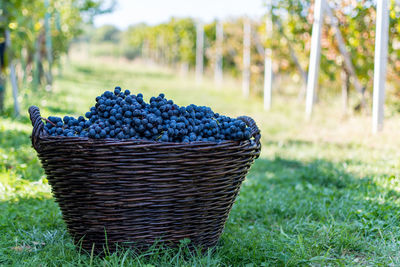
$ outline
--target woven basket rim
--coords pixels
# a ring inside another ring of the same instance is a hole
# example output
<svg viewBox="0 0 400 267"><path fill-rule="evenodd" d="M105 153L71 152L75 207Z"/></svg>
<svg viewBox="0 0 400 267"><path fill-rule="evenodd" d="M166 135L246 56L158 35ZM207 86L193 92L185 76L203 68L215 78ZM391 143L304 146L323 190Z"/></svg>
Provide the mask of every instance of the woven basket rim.
<svg viewBox="0 0 400 267"><path fill-rule="evenodd" d="M187 145L191 145L189 144L198 145L202 145L209 144L207 145L234 144L251 143L255 139L239 141L231 140L225 140L217 142L209 141L202 141L180 142L171 142L159 141L140 139L132 139L134 138L127 139L107 138L97 139L93 139L88 137L70 136L72 137L64 136L51 136L46 133L42 132L38 137L43 140L47 139L50 140L69 141L73 140L82 141L88 141L88 143L129 143L152 144L156 144Z"/></svg>

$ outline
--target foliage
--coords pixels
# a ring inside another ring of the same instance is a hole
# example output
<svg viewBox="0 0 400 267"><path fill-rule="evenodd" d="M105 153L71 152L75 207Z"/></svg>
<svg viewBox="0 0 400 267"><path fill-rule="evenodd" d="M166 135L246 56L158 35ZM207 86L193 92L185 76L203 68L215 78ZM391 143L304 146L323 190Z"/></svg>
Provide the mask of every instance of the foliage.
<svg viewBox="0 0 400 267"><path fill-rule="evenodd" d="M290 51L289 45L297 58L303 70L307 71L310 51L313 17L314 1L300 0L273 0L272 4L273 24L273 37L268 41L266 37L264 21L252 20L252 44L251 59L252 87L257 89L262 85L263 77L263 65L264 57L258 46L264 47L269 46L273 49L274 72L300 76ZM372 77L374 60L376 1L372 0L346 0L338 2L330 1L331 8L338 21L341 33L344 39L357 75L363 85L370 91L372 90ZM166 64L175 65L186 61L192 68L195 64L196 21L189 19L172 19L168 22L153 26L148 26L143 24L134 26L124 33L130 45L137 48L141 55ZM243 33L243 18L237 18L224 21L223 69L236 77L240 77L242 69ZM343 59L339 51L337 41L333 29L329 24L329 19L325 19L322 36L321 77L321 81L335 81L340 80L340 73L343 68ZM400 44L399 34L400 7L391 1L390 13L389 60L389 78L396 81L400 79ZM204 63L206 68L213 69L215 62L215 21L204 25L205 37L205 54ZM178 27L184 23L185 27Z"/></svg>
<svg viewBox="0 0 400 267"><path fill-rule="evenodd" d="M339 24L340 30L350 55L358 77L363 85L370 91L372 90L374 59L376 8L376 1L372 0L346 0L342 1L329 1L331 9ZM297 0L274 0L272 7L274 17L274 21L281 20L284 27L283 33L288 37L287 41L274 27L275 33L274 38L271 40L274 51L275 58L279 65L279 71L295 71L295 65L288 52L288 42L294 47L296 54L300 59L304 69L307 69L308 59L310 51L311 35L311 31L313 19L313 1ZM339 51L337 41L332 28L329 24L329 20L325 18L321 43L322 50L321 65L322 79L327 78L331 80L339 80L341 69L343 69L343 59ZM389 78L396 81L399 79L400 61L398 45L400 36L399 32L400 26L400 8L394 1L390 1L389 50L389 64L388 66Z"/></svg>
<svg viewBox="0 0 400 267"><path fill-rule="evenodd" d="M105 25L96 29L96 30L93 37L92 37L95 42L111 42L116 43L120 41L120 30L114 26L112 25Z"/></svg>
<svg viewBox="0 0 400 267"><path fill-rule="evenodd" d="M180 63L186 64L190 67L195 67L196 51L196 30L197 22L189 18L172 18L170 21L153 26L144 24L140 24L129 27L127 31L123 33L127 45L135 49L143 57L151 58L159 63L172 65L176 65ZM242 44L243 24L242 19L234 19L224 22L224 31L223 64L223 69L235 77L240 75L243 61L242 56ZM213 68L215 61L215 57L216 21L204 25L204 63L205 67ZM264 56L256 51L256 44L254 39L252 45L252 60L253 64L252 71L255 74L261 74L263 67L263 60ZM259 26L257 22L252 22L255 29Z"/></svg>
<svg viewBox="0 0 400 267"><path fill-rule="evenodd" d="M69 43L73 38L80 34L83 24L91 20L93 16L99 14L110 11L113 6L113 2L109 3L104 0L48 0L49 5L46 8L46 1L38 0L9 0L0 2L0 42L4 41L6 32L10 32L11 47L8 47L8 54L14 59L19 60L25 72L25 76L33 75L32 70L43 73L46 60L45 29L45 23L44 18L46 12L50 14L50 35L53 43L52 48L52 56L55 61L59 60L60 56L68 51Z"/></svg>
<svg viewBox="0 0 400 267"><path fill-rule="evenodd" d="M178 62L183 62L191 65L192 67L195 63L195 44L196 32L195 23L191 18L183 19L178 19L172 18L168 23L164 23L154 26L149 26L145 24L140 24L129 27L125 33L126 39L128 44L140 51L142 56L148 57L165 64L175 64Z"/></svg>

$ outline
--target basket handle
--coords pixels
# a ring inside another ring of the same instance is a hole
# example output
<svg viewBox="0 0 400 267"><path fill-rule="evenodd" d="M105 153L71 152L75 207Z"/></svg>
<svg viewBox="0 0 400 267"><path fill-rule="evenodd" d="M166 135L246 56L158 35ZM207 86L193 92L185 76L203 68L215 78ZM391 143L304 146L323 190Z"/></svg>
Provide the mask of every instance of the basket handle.
<svg viewBox="0 0 400 267"><path fill-rule="evenodd" d="M39 145L38 143L40 134L43 132L44 124L41 117L39 108L36 106L31 106L28 111L30 116L30 119L32 123L33 129L31 138L33 147L37 150Z"/></svg>
<svg viewBox="0 0 400 267"><path fill-rule="evenodd" d="M247 126L250 127L251 131L251 133L258 145L259 143L260 145L260 137L261 139L260 131L256 123L251 117L245 116L241 116L237 118L237 119L241 120L246 123Z"/></svg>

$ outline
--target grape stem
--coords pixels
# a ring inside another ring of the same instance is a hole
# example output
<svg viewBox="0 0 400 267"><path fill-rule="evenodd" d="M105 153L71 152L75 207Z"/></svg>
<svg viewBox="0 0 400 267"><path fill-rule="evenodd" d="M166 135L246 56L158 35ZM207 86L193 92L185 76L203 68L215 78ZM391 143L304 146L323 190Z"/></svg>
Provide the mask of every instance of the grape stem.
<svg viewBox="0 0 400 267"><path fill-rule="evenodd" d="M56 124L55 124L48 119L43 117L40 118L43 120L44 120L54 126L56 126Z"/></svg>

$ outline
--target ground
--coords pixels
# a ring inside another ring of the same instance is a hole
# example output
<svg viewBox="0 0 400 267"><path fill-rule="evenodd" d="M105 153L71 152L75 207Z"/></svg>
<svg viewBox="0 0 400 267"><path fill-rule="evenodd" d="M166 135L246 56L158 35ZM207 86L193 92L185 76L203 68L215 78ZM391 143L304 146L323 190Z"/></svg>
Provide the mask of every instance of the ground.
<svg viewBox="0 0 400 267"><path fill-rule="evenodd" d="M296 100L296 95L284 88L274 93L272 111L263 111L261 99L255 95L246 100L241 97L240 82L228 79L223 88L216 88L207 78L203 85L196 85L191 77L183 77L177 72L139 62L135 63L81 57L69 59L63 70L63 76L58 78L51 93L22 91L23 115L18 119L0 117L0 265L55 266L86 266L90 265L111 266L245 266L354 265L400 265L400 221L399 140L395 132L398 128L400 116L390 115L386 122L384 131L379 135L372 135L369 115L342 116L339 101L335 98L318 103L312 121L304 120L304 106ZM32 128L27 116L27 108L32 104L39 106L43 116L68 114L75 115L84 114L91 106L95 97L107 89L112 89L116 84L135 92L142 92L147 98L162 92L179 104L193 103L211 106L215 111L232 116L247 114L256 120L262 131L262 154L256 161L242 187L238 198L231 212L223 234L216 250L205 254L189 254L184 247L177 251L153 251L143 255L134 255L132 251L123 251L100 258L76 250L62 220L60 210L51 195L51 190L29 139Z"/></svg>

